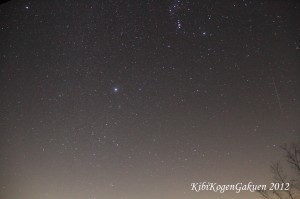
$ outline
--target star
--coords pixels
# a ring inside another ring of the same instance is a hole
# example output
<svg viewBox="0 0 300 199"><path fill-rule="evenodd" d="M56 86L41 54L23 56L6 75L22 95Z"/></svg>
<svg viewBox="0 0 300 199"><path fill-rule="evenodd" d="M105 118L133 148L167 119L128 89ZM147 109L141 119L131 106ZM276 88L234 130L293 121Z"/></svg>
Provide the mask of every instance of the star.
<svg viewBox="0 0 300 199"><path fill-rule="evenodd" d="M119 90L117 87L114 87L113 90L116 94Z"/></svg>

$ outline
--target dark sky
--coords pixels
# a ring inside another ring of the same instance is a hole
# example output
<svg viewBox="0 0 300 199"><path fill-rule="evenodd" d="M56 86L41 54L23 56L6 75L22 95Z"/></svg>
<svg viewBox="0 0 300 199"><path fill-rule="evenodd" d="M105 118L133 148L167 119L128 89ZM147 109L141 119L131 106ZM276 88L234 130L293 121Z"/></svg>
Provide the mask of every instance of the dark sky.
<svg viewBox="0 0 300 199"><path fill-rule="evenodd" d="M204 191L197 193L190 190L192 182L214 182L221 184L247 183L251 181L257 184L269 184L272 180L269 168L271 161L283 159L278 146L299 140L300 86L300 3L290 0L250 1L172 0L166 1L156 0L84 0L59 0L45 1L13 0L0 5L0 151L0 194L3 199L150 199L240 198L244 199L257 198L258 194L247 191L238 194L231 192L223 194Z"/></svg>

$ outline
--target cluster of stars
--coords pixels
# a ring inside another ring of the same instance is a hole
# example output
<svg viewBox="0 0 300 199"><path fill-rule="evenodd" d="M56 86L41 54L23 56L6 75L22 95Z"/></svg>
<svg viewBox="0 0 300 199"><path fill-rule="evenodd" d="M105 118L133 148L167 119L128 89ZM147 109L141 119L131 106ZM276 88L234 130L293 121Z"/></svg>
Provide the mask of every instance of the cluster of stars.
<svg viewBox="0 0 300 199"><path fill-rule="evenodd" d="M295 56L299 49L299 25L295 20L299 15L299 5L294 2L290 3L280 2L266 4L249 0L239 2L172 0L167 2L143 1L132 2L118 1L98 1L84 2L63 0L58 3L44 2L23 2L11 1L0 6L0 34L4 36L3 49L0 53L2 60L0 91L3 95L1 102L2 118L1 141L2 152L0 170L0 186L5 198L60 198L64 197L77 199L88 198L142 198L154 194L168 198L192 198L185 185L195 178L211 181L232 181L238 178L246 181L253 177L263 181L265 173L261 172L260 157L268 161L277 156L277 149L283 140L287 142L299 139L298 131L299 95L298 60ZM168 180L172 181L175 191L166 186ZM214 197L201 192L203 198ZM244 176L236 175L248 170ZM202 179L205 175L215 179ZM28 187L38 187L29 191ZM229 168L224 174L223 168ZM269 166L266 162L266 172Z"/></svg>

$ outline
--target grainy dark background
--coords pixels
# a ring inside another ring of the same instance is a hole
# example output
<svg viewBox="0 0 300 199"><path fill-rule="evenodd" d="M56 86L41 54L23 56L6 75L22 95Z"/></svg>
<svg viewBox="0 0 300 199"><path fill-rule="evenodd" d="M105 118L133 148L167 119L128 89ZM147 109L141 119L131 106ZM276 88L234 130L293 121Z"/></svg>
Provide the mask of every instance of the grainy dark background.
<svg viewBox="0 0 300 199"><path fill-rule="evenodd" d="M0 188L1 198L28 199L104 199L126 198L131 199L174 198L258 198L256 193L243 192L239 194L229 193L221 195L210 192L191 193L190 183L206 181L227 184L252 181L257 184L267 184L272 181L269 166L271 161L282 159L282 154L278 148L281 144L299 140L299 92L300 4L296 1L255 1L243 0L209 1L173 0L169 1L139 0L133 1L59 0L47 1L13 0L0 5L0 90L1 94L0 103Z"/></svg>

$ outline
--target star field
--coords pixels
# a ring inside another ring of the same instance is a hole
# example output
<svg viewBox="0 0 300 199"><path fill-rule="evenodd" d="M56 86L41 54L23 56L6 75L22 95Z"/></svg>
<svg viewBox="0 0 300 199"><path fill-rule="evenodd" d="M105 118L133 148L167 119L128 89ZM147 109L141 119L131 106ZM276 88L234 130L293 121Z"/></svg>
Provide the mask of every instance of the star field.
<svg viewBox="0 0 300 199"><path fill-rule="evenodd" d="M242 182L269 183L273 180L269 170L270 162L283 158L277 146L299 140L300 86L299 82L300 4L296 1L209 1L174 0L166 1L74 0L34 1L12 1L0 4L0 36L1 40L0 57L0 198L45 199L104 199L201 198L258 198L257 193L244 192L237 194L231 192L220 194L206 191L197 193L190 191L192 182L206 181L227 184Z"/></svg>

